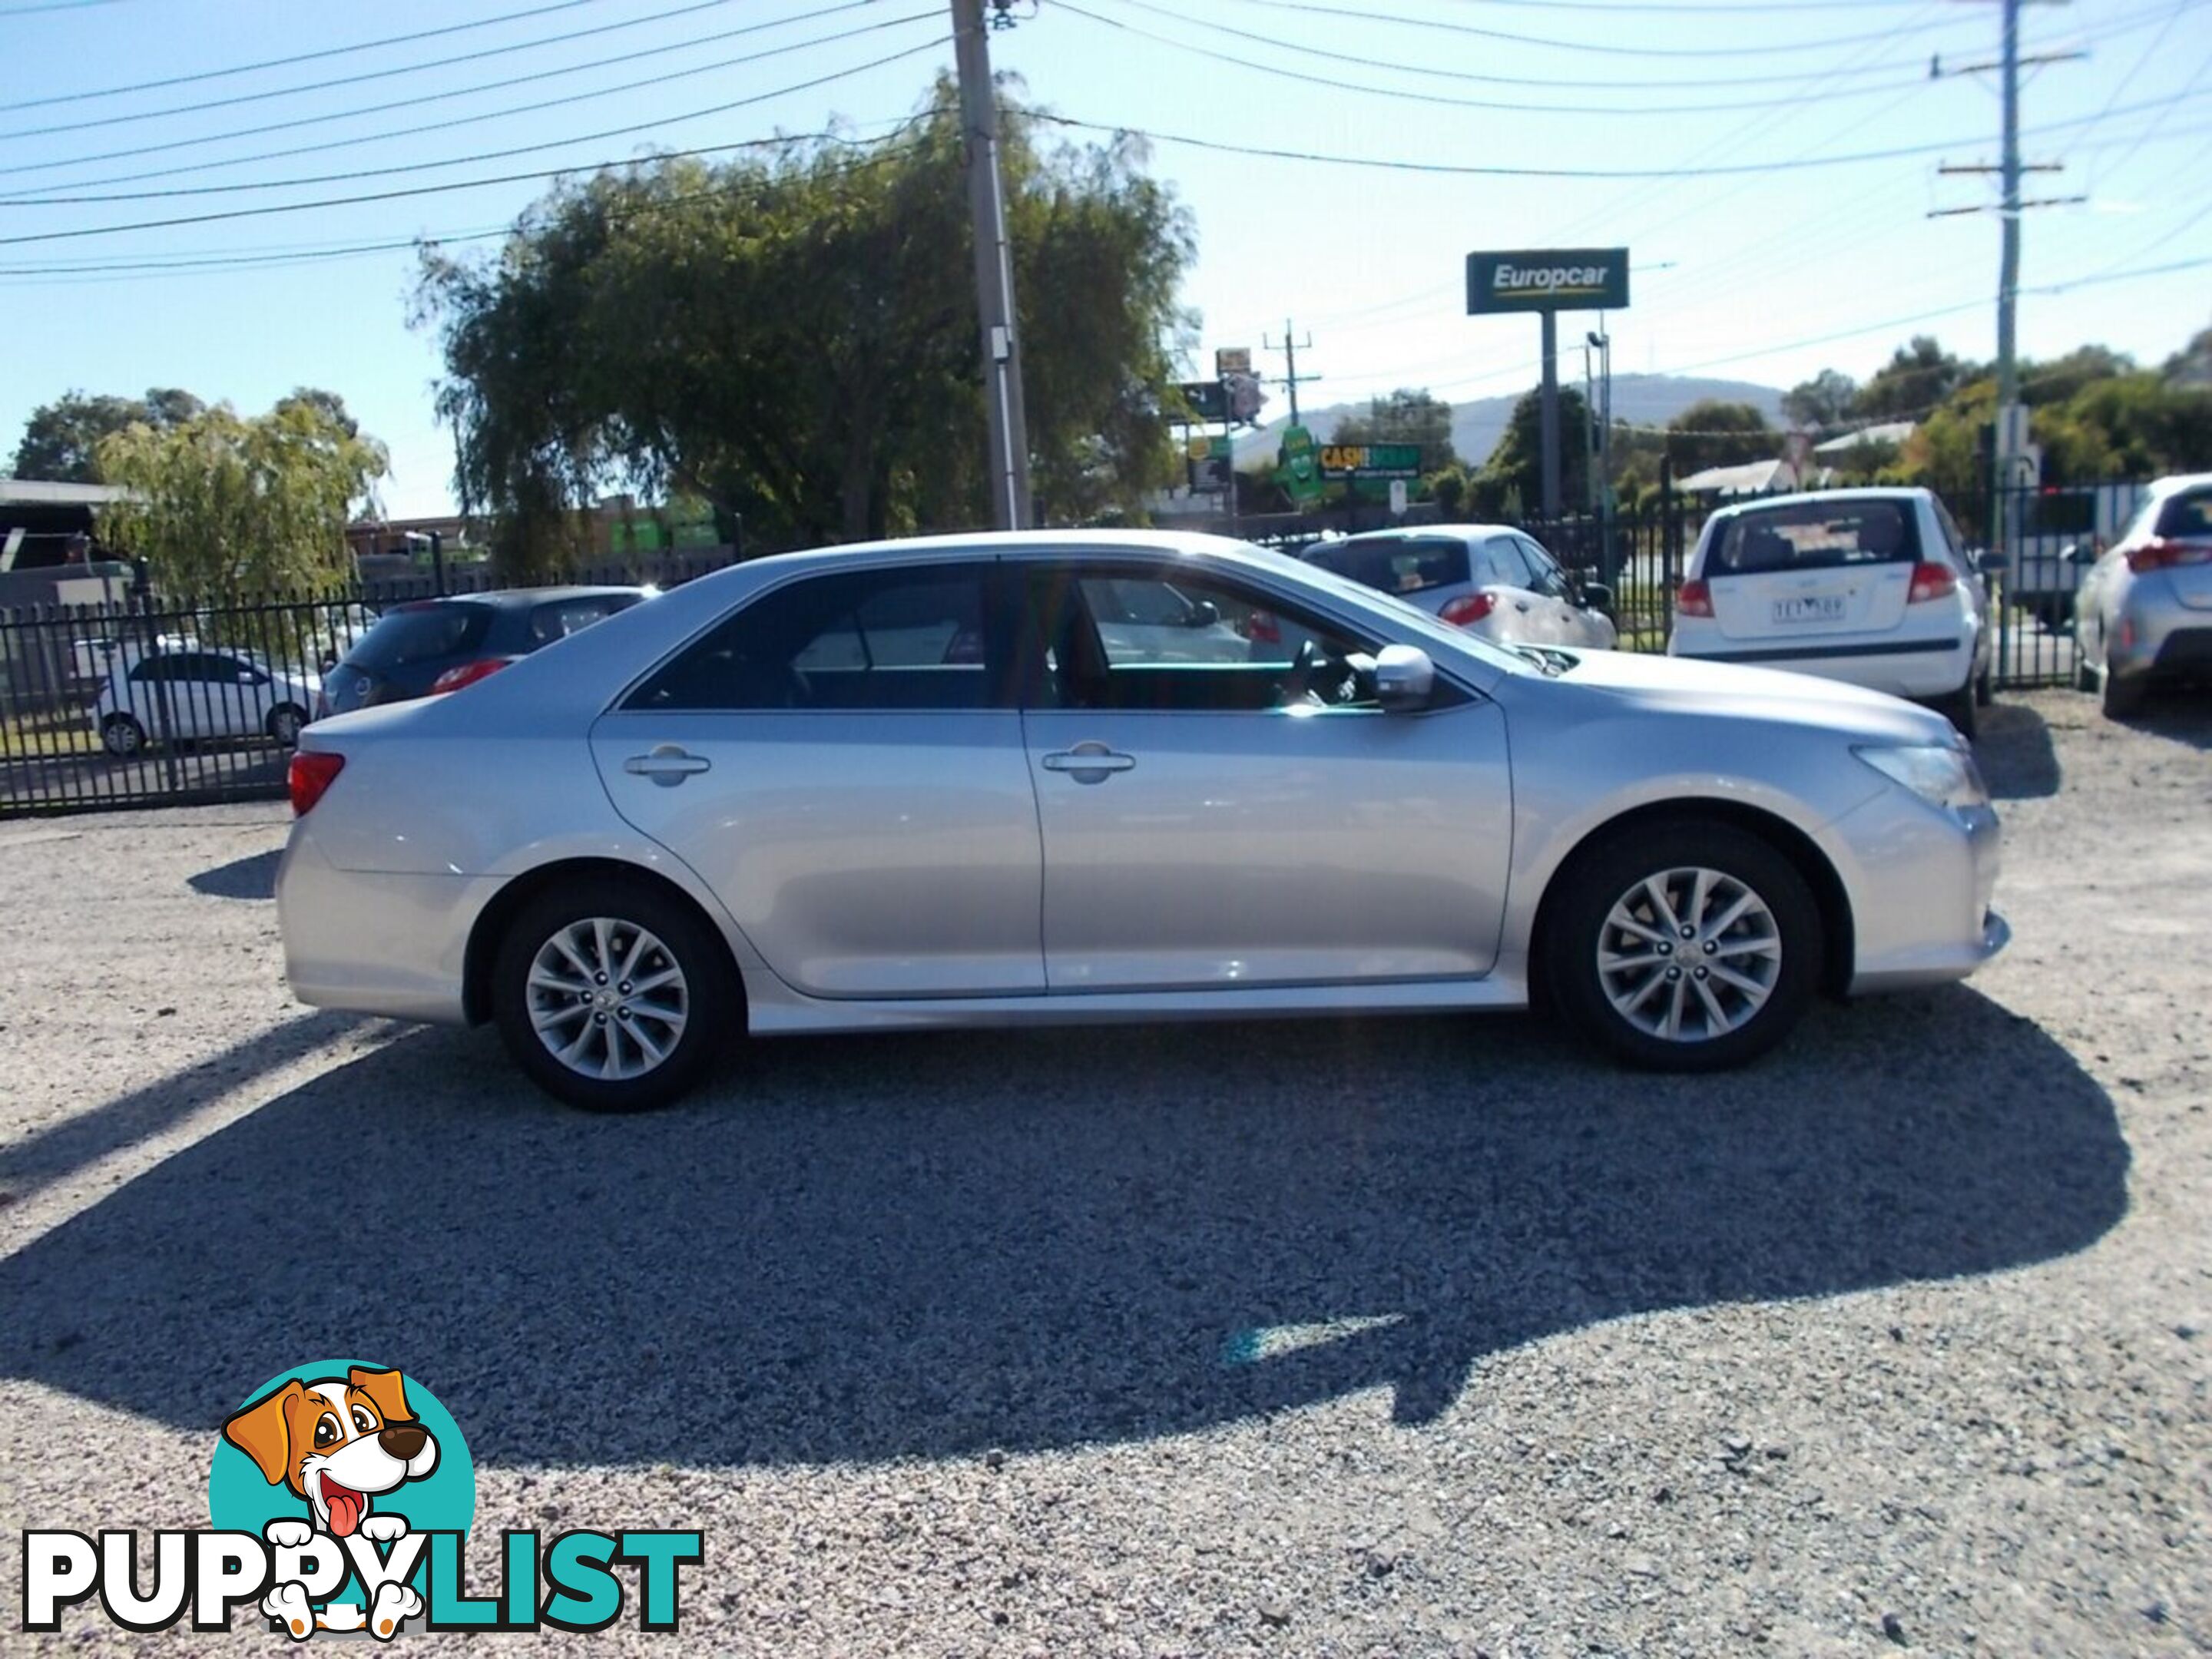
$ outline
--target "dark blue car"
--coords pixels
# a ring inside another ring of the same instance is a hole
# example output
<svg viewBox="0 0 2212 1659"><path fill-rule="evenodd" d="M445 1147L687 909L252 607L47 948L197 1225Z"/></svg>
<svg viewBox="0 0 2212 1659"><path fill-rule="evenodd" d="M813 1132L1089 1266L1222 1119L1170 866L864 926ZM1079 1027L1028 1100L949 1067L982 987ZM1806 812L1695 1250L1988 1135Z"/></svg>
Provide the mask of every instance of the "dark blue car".
<svg viewBox="0 0 2212 1659"><path fill-rule="evenodd" d="M639 587L575 586L493 592L401 604L388 610L323 678L317 717L459 689L547 645L649 598L653 590Z"/></svg>

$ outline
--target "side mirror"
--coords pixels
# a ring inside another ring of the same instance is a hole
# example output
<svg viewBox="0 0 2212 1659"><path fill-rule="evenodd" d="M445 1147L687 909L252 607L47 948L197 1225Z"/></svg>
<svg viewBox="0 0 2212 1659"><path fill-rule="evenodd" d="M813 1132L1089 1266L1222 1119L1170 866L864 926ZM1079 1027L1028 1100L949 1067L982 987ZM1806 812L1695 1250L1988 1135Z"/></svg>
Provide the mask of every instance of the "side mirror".
<svg viewBox="0 0 2212 1659"><path fill-rule="evenodd" d="M1202 601L1195 602L1191 607L1184 623L1187 627L1195 629L1212 626L1220 621L1219 609L1212 601Z"/></svg>
<svg viewBox="0 0 2212 1659"><path fill-rule="evenodd" d="M2062 550L2061 557L2067 563L2081 566L2094 565L2100 556L2094 544L2071 544Z"/></svg>
<svg viewBox="0 0 2212 1659"><path fill-rule="evenodd" d="M1579 592L1579 603L1582 608L1609 613L1614 609L1615 595L1612 587L1603 583L1585 582L1581 585Z"/></svg>
<svg viewBox="0 0 2212 1659"><path fill-rule="evenodd" d="M1984 551L1977 555L1974 561L1975 568L1980 573L1987 574L2003 574L2009 570L2011 562L2008 555L1999 551Z"/></svg>
<svg viewBox="0 0 2212 1659"><path fill-rule="evenodd" d="M1385 711L1403 712L1426 708L1432 696L1435 676L1433 662L1424 650L1401 643L1384 646L1376 659L1374 678L1376 700Z"/></svg>

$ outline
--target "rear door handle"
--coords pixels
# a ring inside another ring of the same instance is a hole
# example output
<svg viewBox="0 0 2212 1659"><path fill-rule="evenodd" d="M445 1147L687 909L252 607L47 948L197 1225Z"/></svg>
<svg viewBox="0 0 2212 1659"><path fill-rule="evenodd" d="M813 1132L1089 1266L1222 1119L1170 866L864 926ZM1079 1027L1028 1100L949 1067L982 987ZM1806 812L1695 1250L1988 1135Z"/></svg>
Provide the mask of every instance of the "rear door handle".
<svg viewBox="0 0 2212 1659"><path fill-rule="evenodd" d="M711 763L707 757L692 755L678 744L662 744L645 755L629 757L623 764L626 773L648 778L659 787L672 787L681 783L686 777L711 770Z"/></svg>
<svg viewBox="0 0 2212 1659"><path fill-rule="evenodd" d="M1114 751L1102 743L1079 744L1073 750L1050 752L1042 757L1042 764L1045 769L1069 774L1079 783L1101 783L1109 774L1133 769L1136 763L1135 757Z"/></svg>

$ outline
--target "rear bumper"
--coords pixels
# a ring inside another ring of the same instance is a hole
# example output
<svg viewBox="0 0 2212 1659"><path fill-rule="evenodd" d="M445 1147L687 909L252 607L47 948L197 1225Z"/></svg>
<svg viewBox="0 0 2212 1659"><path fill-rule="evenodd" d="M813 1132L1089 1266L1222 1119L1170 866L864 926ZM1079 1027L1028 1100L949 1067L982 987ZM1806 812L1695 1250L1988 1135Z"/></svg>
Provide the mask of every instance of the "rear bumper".
<svg viewBox="0 0 2212 1659"><path fill-rule="evenodd" d="M321 853L305 822L295 828L281 860L276 886L288 981L295 997L309 1006L408 1020L448 1024L465 1024L464 979L466 944L476 918L505 882L500 878L356 872L337 870Z"/></svg>
<svg viewBox="0 0 2212 1659"><path fill-rule="evenodd" d="M1749 665L1828 678L1911 698L1931 698L1955 692L1972 677L1973 641L1970 636L1906 641L1838 639L1831 642L1793 641L1782 645L1733 644L1716 635L1671 644L1668 653L1688 659Z"/></svg>

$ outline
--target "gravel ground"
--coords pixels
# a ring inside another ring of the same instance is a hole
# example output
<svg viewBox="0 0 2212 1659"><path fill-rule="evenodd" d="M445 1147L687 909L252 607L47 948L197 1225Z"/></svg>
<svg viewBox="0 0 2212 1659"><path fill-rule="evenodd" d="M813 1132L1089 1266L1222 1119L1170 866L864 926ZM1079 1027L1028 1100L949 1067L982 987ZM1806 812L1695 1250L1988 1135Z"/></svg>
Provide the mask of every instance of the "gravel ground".
<svg viewBox="0 0 2212 1659"><path fill-rule="evenodd" d="M2159 1654L2212 1650L2212 707L2172 704L2128 728L2055 691L1991 709L1982 749L2006 811L2011 951L1969 986L1823 1010L1769 1063L1718 1080L1630 1078L1517 1017L786 1042L732 1062L704 1099L644 1121L600 1122L553 1108L512 1074L490 1037L308 1014L287 1001L268 890L283 821L263 806L0 824L0 1527L198 1526L217 1422L258 1379L307 1358L360 1352L419 1376L459 1419L480 1469L477 1527L702 1526L680 1646L770 1655L1293 1654ZM628 1626L598 1637L482 1638L532 1650L673 1645ZM131 1638L79 1609L59 1639L96 1648L210 1638ZM0 1566L0 1607L18 1604L15 1552Z"/></svg>

